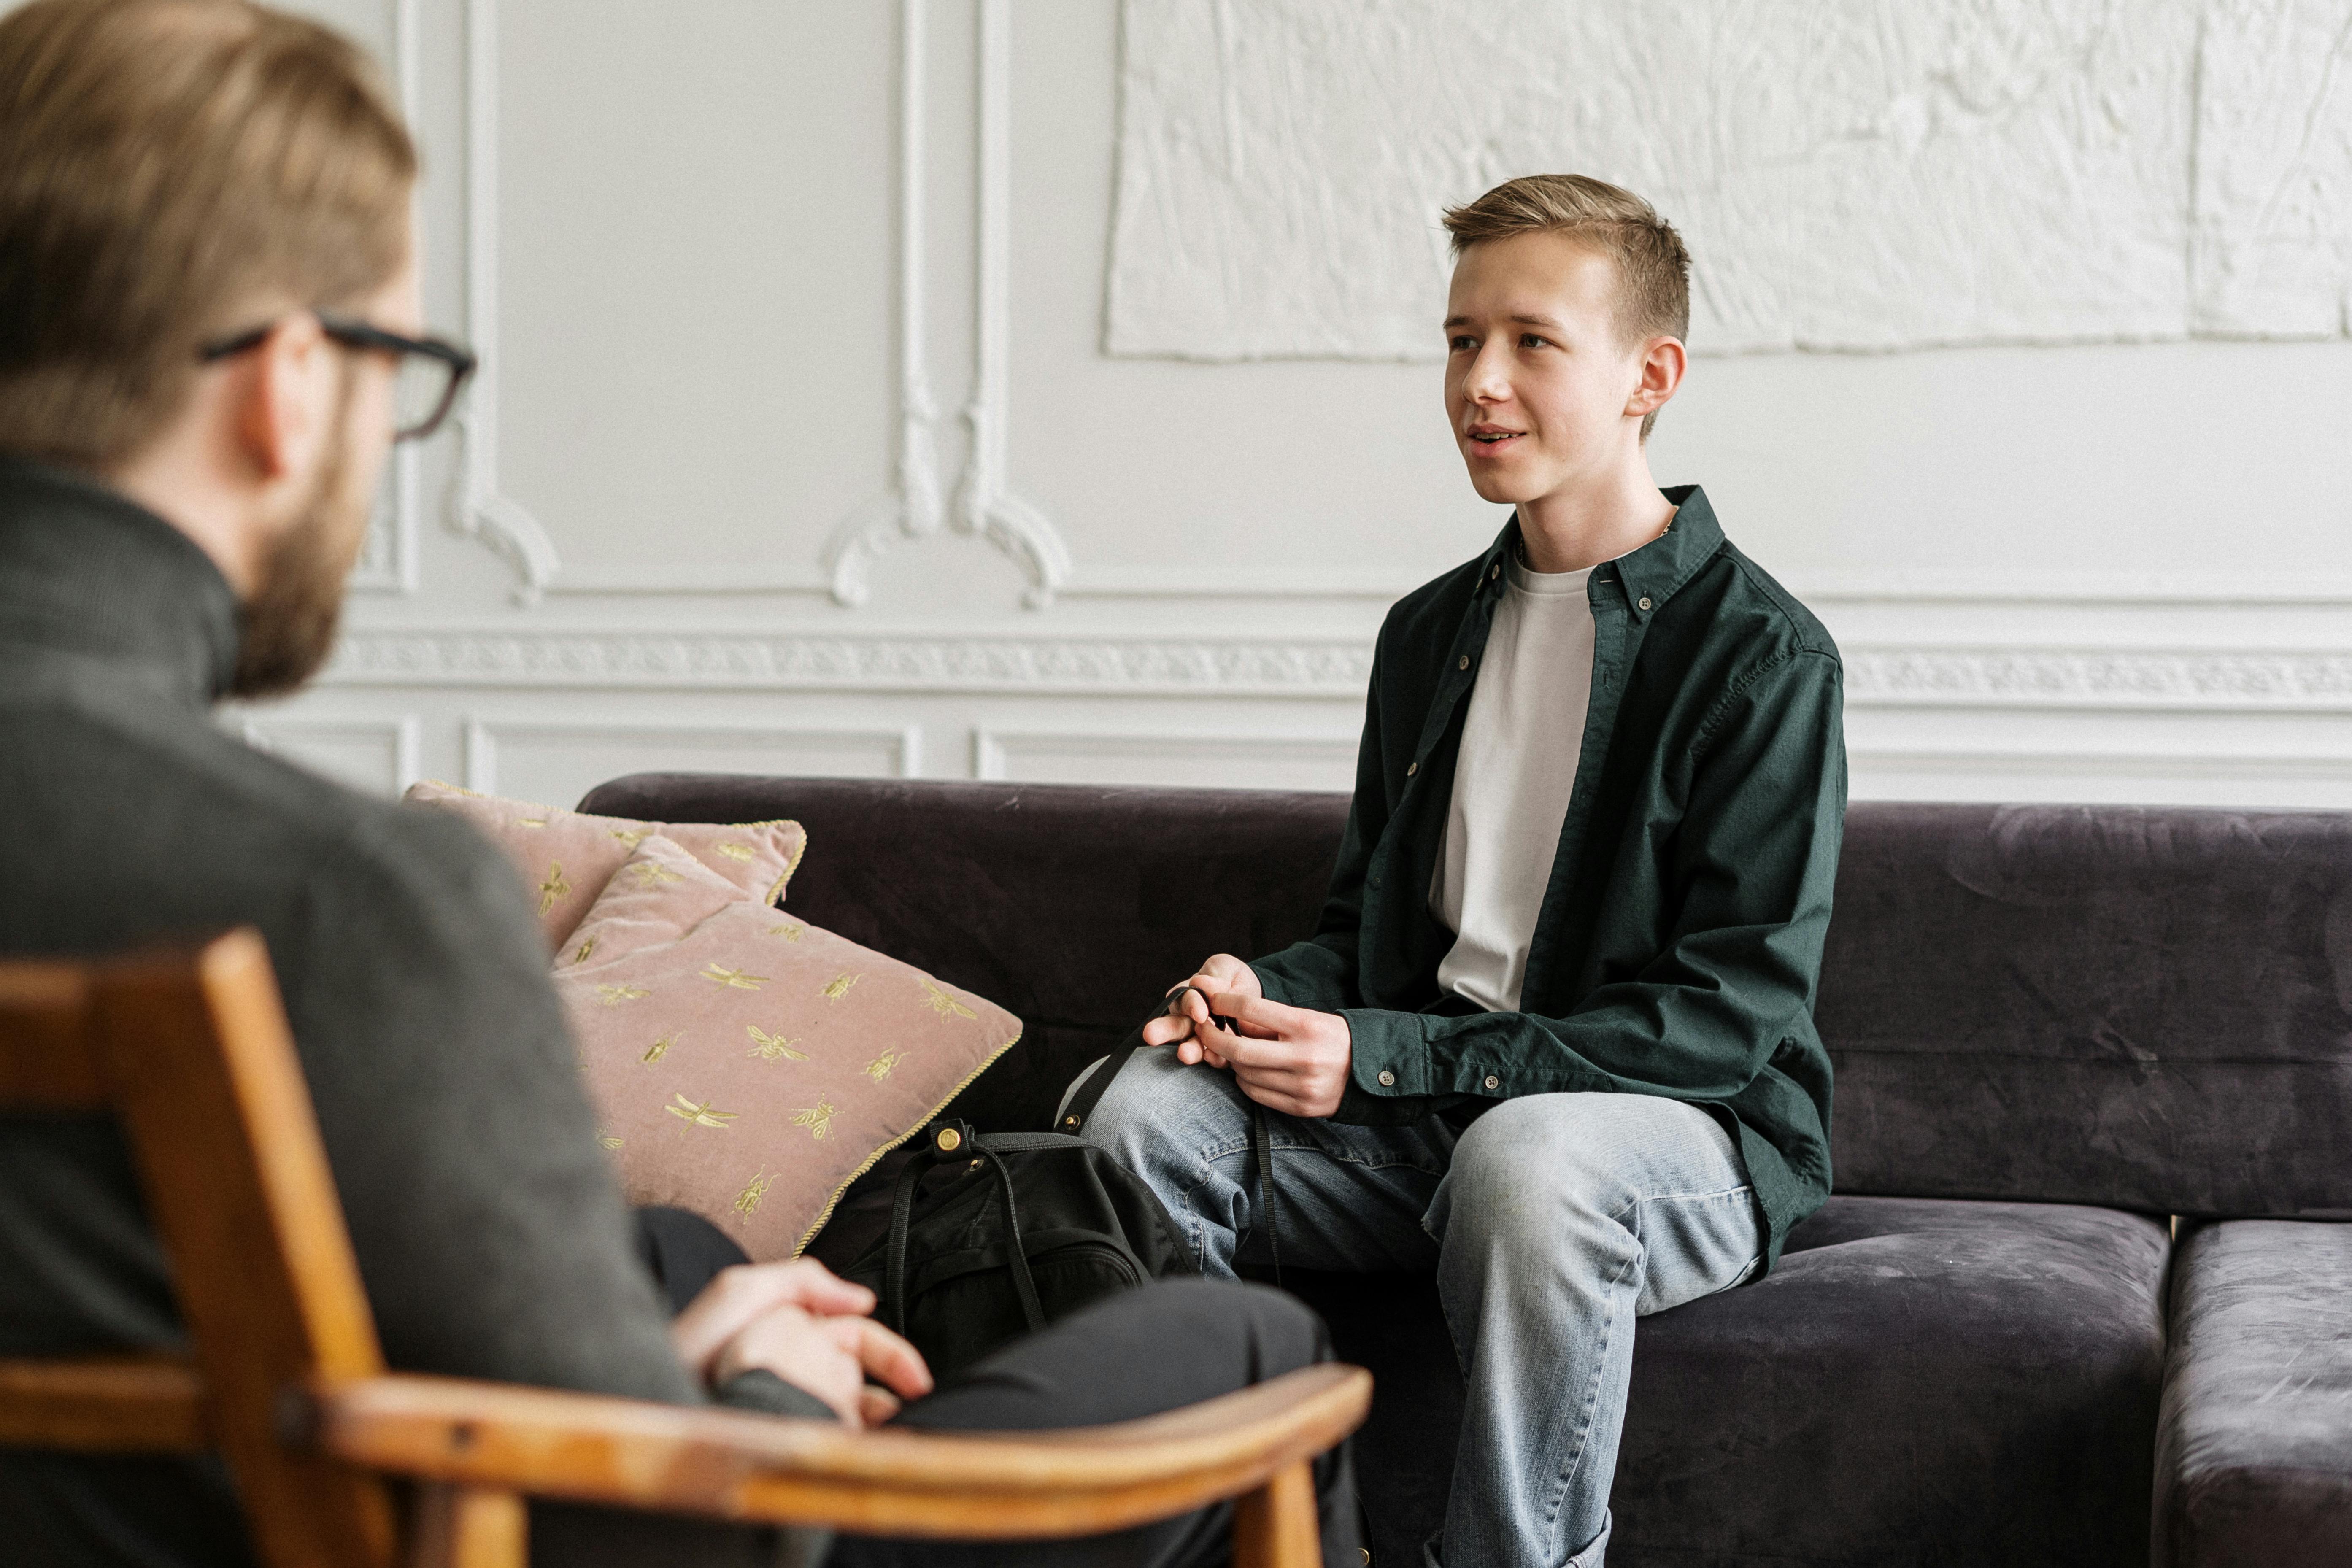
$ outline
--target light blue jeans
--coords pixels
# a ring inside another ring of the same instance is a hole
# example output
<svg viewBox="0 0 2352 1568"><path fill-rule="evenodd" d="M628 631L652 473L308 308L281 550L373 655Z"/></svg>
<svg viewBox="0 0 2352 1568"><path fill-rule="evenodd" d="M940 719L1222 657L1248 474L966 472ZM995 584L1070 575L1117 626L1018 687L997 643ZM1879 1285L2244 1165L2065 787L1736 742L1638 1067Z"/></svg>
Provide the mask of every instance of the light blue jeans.
<svg viewBox="0 0 2352 1568"><path fill-rule="evenodd" d="M1762 1238L1748 1179L1729 1137L1709 1114L1680 1102L1636 1095L1578 1093L1528 1096L1499 1103L1458 1135L1435 1116L1399 1128L1366 1128L1268 1113L1281 1261L1319 1270L1433 1269L1466 1386L1464 1420L1444 1525L1427 1551L1434 1568L1601 1568L1610 1528L1609 1500L1631 1372L1634 1319L1742 1283L1759 1267ZM1181 1064L1165 1048L1137 1053L1098 1105L1081 1133L1144 1179L1168 1206L1208 1278L1232 1278L1234 1263L1268 1261L1250 1152L1250 1104L1227 1071Z"/></svg>

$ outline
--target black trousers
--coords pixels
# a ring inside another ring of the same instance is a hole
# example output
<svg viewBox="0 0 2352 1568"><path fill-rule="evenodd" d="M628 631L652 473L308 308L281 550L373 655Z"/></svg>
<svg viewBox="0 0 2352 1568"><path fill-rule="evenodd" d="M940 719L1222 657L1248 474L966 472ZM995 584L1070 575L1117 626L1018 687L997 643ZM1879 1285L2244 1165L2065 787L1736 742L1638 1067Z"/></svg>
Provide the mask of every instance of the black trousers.
<svg viewBox="0 0 2352 1568"><path fill-rule="evenodd" d="M1117 1422L1153 1415L1224 1394L1331 1357L1328 1336L1316 1314L1288 1295L1261 1286L1175 1279L1118 1294L983 1358L903 1410L893 1425L932 1430L1038 1430ZM825 1568L1192 1568L1226 1563L1230 1548L1230 1505L1106 1536L1055 1541L967 1543L838 1536ZM677 1311L720 1269L746 1260L730 1238L697 1216L676 1210L639 1210L641 1250ZM1360 1568L1360 1531L1347 1448L1343 1444L1315 1467L1327 1568Z"/></svg>

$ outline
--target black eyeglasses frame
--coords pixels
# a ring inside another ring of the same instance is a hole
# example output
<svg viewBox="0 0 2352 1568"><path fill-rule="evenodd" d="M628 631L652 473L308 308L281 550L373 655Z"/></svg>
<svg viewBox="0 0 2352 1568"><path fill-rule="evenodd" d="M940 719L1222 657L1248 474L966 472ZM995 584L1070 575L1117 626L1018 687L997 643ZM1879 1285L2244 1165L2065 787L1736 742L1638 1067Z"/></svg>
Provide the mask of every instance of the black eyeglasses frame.
<svg viewBox="0 0 2352 1568"><path fill-rule="evenodd" d="M445 365L449 374L442 395L429 416L394 432L394 441L422 440L436 432L446 420L462 387L478 368L478 359L471 351L445 339L411 337L383 329L362 320L325 311L312 311L325 337L346 347L386 353L398 357L419 356ZM278 323L272 321L200 347L198 356L201 363L212 363L249 352L263 343Z"/></svg>

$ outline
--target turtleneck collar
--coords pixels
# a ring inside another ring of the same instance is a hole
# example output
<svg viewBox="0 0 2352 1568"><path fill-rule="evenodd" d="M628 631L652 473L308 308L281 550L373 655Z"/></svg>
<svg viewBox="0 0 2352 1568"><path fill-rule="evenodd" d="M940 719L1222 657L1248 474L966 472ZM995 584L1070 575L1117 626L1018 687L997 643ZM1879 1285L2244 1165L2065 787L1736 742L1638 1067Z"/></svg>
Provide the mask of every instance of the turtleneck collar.
<svg viewBox="0 0 2352 1568"><path fill-rule="evenodd" d="M78 656L194 709L205 709L227 692L238 651L240 615L235 594L208 555L179 529L93 479L14 455L0 454L0 656L16 649L47 650Z"/></svg>

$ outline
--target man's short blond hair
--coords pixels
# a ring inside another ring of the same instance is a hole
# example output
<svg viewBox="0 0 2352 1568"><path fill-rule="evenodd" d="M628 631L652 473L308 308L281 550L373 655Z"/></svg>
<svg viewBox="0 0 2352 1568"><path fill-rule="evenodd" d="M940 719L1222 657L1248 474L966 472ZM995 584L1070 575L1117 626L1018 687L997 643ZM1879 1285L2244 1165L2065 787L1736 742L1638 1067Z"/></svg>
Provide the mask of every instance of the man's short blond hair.
<svg viewBox="0 0 2352 1568"><path fill-rule="evenodd" d="M1689 254L1679 234L1643 198L1617 185L1579 174L1546 174L1515 177L1467 204L1445 210L1443 217L1456 258L1475 245L1526 233L1549 232L1571 235L1612 260L1620 280L1615 323L1621 341L1629 347L1661 335L1686 340L1689 318ZM1657 417L1654 410L1643 421L1641 435L1645 441Z"/></svg>
<svg viewBox="0 0 2352 1568"><path fill-rule="evenodd" d="M36 0L0 21L0 449L102 471L133 456L171 420L188 395L203 343L256 324L242 313L276 308L347 306L390 283L409 253L409 199L418 164L413 143L364 55L349 41L320 25L239 0Z"/></svg>

